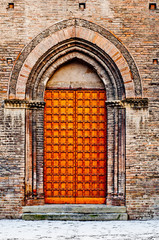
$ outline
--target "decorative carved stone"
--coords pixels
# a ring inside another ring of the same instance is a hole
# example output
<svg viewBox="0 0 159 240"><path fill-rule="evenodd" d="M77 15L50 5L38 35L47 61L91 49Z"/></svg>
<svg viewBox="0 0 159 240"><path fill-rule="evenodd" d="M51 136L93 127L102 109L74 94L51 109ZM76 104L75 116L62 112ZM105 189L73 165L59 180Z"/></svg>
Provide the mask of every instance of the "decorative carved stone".
<svg viewBox="0 0 159 240"><path fill-rule="evenodd" d="M25 109L23 108L31 109L40 108L44 108L45 104L45 102L31 101L24 100L14 99L7 99L5 100L4 101L4 107L7 108L20 108Z"/></svg>
<svg viewBox="0 0 159 240"><path fill-rule="evenodd" d="M113 100L111 101L106 101L106 105L109 107L120 107L118 108L122 107L122 101L118 100Z"/></svg>
<svg viewBox="0 0 159 240"><path fill-rule="evenodd" d="M132 108L147 108L148 106L148 99L146 98L127 98L124 100L122 100L122 103L124 107L130 106Z"/></svg>
<svg viewBox="0 0 159 240"><path fill-rule="evenodd" d="M138 108L147 108L148 106L148 99L146 98L127 98L123 100L118 100L106 101L106 105L110 107L127 108L125 107Z"/></svg>

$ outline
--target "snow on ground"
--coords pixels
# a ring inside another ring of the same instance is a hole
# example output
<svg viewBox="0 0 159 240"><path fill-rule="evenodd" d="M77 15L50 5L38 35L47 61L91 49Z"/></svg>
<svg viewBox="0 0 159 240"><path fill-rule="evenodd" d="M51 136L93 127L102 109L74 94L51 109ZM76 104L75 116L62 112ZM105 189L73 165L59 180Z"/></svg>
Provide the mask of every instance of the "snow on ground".
<svg viewBox="0 0 159 240"><path fill-rule="evenodd" d="M115 221L101 222L95 221L91 222L55 221L34 221L12 220L0 220L0 240L62 240L159 240L159 220L143 221Z"/></svg>

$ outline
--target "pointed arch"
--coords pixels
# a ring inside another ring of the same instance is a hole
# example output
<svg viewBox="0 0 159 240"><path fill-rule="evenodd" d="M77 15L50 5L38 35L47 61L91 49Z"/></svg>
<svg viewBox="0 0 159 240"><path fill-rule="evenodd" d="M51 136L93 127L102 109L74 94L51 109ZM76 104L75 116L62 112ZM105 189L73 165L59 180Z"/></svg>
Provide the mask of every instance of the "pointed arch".
<svg viewBox="0 0 159 240"><path fill-rule="evenodd" d="M120 99L121 97L141 97L142 91L141 81L137 67L132 57L124 45L109 31L95 24L82 19L71 19L55 24L38 35L25 47L18 57L13 68L10 79L8 93L8 98L15 99L27 99L28 95L27 86L30 86L30 90L34 88L32 75L40 65L48 65L56 61L59 55L66 55L64 51L73 52L73 47L77 51L93 58L102 66L103 64L103 71L108 72L108 68L110 71L109 75L112 77L112 84L116 89L121 90L121 85L125 94L119 92L111 98ZM117 74L113 78L114 69L116 69ZM90 55L94 54L94 56Z"/></svg>

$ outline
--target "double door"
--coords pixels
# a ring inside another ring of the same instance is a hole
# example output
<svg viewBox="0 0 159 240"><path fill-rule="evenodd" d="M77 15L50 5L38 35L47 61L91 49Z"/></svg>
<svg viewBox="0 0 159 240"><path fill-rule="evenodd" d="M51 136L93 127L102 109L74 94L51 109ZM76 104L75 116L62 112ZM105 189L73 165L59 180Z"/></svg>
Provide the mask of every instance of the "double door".
<svg viewBox="0 0 159 240"><path fill-rule="evenodd" d="M48 203L63 204L67 203L74 204L101 204L105 203L106 193L106 109L105 107L106 95L104 90L46 90L45 95L45 100L46 104L44 114L44 182L45 202Z"/></svg>

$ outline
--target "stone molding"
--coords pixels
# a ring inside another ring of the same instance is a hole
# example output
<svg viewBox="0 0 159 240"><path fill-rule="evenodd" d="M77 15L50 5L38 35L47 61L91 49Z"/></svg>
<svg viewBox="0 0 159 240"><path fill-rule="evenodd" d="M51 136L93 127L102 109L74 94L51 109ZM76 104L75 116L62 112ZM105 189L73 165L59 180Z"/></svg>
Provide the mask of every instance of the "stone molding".
<svg viewBox="0 0 159 240"><path fill-rule="evenodd" d="M127 98L123 100L118 100L106 101L106 106L110 107L127 108L125 107L138 108L147 108L148 106L148 99L146 98ZM26 109L39 108L44 108L45 106L45 102L39 101L31 101L15 99L7 99L5 100L4 101L4 107L7 108L22 108Z"/></svg>
<svg viewBox="0 0 159 240"><path fill-rule="evenodd" d="M13 108L29 109L42 108L44 108L45 104L45 102L39 101L29 101L25 100L13 99L8 99L4 100L4 107L9 109L11 108L15 109Z"/></svg>
<svg viewBox="0 0 159 240"><path fill-rule="evenodd" d="M66 63L75 59L81 60L82 62L87 63L92 67L103 82L105 86L107 94L107 99L112 99L117 98L121 99L125 97L125 89L124 85L123 80L115 66L109 58L105 58L98 50L91 46L88 47L82 40L78 41L76 39L76 46L73 47L74 41L69 41L70 46L68 50L66 45L61 47L59 46L56 50L57 53L56 56L52 56L50 52L45 58L40 60L39 64L34 68L29 77L26 87L25 93L26 99L39 99L43 100L47 80L51 78L55 71L62 65ZM46 62L45 67L43 62ZM113 70L113 75L112 73Z"/></svg>
<svg viewBox="0 0 159 240"><path fill-rule="evenodd" d="M124 108L128 107L135 108L147 108L148 106L148 98L127 98L123 100L118 100L106 101L106 105L109 107L113 107Z"/></svg>

